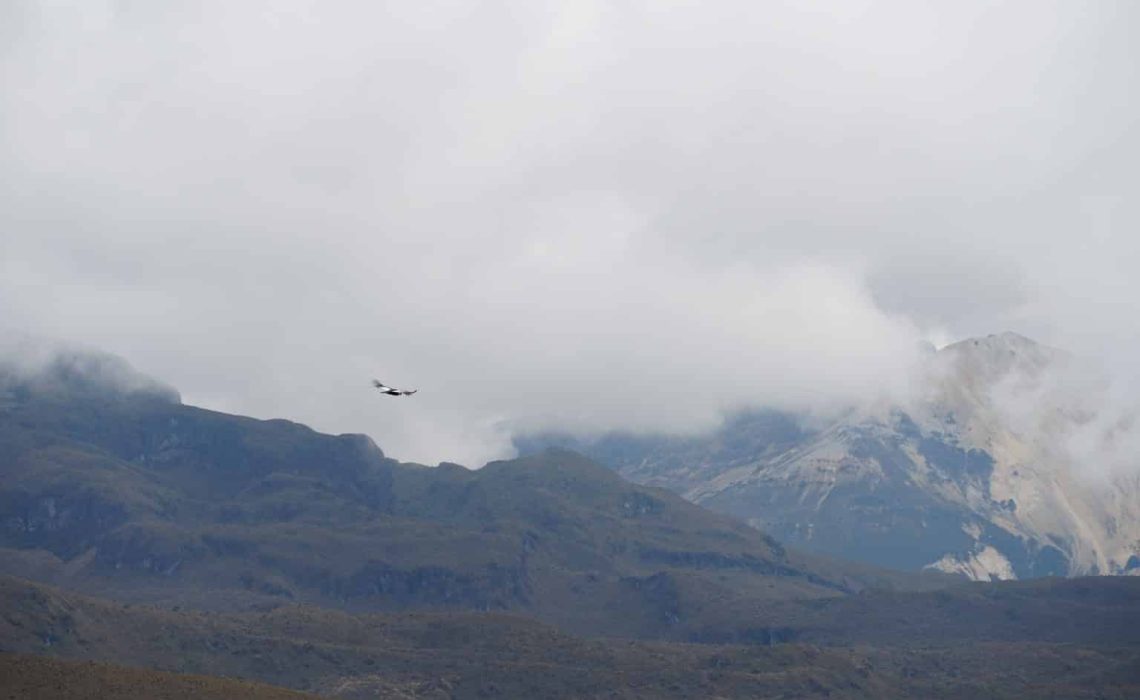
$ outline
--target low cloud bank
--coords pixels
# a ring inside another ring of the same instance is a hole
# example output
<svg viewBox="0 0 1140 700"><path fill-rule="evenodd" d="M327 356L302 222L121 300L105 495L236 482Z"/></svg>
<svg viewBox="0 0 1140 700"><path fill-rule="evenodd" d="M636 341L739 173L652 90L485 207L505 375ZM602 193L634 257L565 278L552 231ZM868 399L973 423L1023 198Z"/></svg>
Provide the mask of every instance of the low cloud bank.
<svg viewBox="0 0 1140 700"><path fill-rule="evenodd" d="M1104 361L1118 376L1138 376L1133 348L1140 344L1138 209L1133 172L1140 155L1137 99L1119 86L1137 83L1136 6L1106 3L1091 9L1061 2L918 4L863 2L823 10L798 3L449 3L445 5L124 3L95 1L76 4L6 3L0 16L0 324L105 349L182 389L188 401L231 412L295 418L328 432L365 432L402 460L480 462L509 453L512 433L539 428L695 431L712 427L724 412L755 404L824 412L871 395L906 395L920 341L967 337L1008 327ZM397 401L370 391L371 377L422 391Z"/></svg>

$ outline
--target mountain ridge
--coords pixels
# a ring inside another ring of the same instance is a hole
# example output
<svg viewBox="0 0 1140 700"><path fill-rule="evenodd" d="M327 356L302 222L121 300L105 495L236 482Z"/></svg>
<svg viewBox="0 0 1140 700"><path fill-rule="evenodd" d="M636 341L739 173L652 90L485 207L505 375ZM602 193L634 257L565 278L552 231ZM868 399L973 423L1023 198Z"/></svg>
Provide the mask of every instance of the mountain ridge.
<svg viewBox="0 0 1140 700"><path fill-rule="evenodd" d="M0 418L0 571L115 599L216 610L243 610L301 603L361 611L461 609L521 611L575 633L685 640L712 617L730 619L729 610L762 610L777 601L847 595L868 586L935 587L945 584L937 577L915 577L800 555L746 524L696 506L666 490L635 485L581 455L556 449L471 470L452 465L429 467L390 460L368 437L323 435L293 422L232 416L133 391L92 391L80 380L75 391L16 387Z"/></svg>

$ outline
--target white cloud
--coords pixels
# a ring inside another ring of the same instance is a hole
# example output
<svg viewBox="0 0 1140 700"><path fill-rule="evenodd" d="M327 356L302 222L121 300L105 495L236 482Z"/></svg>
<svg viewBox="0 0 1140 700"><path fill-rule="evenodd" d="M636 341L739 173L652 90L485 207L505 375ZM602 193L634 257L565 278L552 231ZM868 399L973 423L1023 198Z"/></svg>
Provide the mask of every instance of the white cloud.
<svg viewBox="0 0 1140 700"><path fill-rule="evenodd" d="M1137 307L1137 123L1135 7L1127 3L844 3L548 3L295 3L8 3L0 25L0 323L107 348L179 387L188 400L262 416L284 415L329 431L366 431L397 458L477 462L502 453L517 426L695 428L746 402L825 407L900 381L921 337L944 339L1010 328L1109 362L1121 376L1134 375ZM366 390L371 376L424 389L413 399L388 402Z"/></svg>

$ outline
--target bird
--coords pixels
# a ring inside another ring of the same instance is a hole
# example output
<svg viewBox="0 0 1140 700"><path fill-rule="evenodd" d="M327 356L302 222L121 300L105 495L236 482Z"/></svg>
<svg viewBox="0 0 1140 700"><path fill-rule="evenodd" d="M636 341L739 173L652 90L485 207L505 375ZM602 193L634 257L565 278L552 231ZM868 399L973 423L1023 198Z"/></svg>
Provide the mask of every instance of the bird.
<svg viewBox="0 0 1140 700"><path fill-rule="evenodd" d="M393 396L409 396L416 393L418 389L406 390L402 390L393 388L386 385L377 379L373 379L372 383L375 388L379 389L382 393Z"/></svg>

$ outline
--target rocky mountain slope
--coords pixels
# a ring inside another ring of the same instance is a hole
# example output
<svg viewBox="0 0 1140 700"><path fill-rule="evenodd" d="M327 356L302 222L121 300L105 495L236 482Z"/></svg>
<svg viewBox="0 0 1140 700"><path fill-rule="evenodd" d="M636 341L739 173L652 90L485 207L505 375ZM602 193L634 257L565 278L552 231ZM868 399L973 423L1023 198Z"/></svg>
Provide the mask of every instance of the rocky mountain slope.
<svg viewBox="0 0 1140 700"><path fill-rule="evenodd" d="M937 569L979 579L1009 579L1051 575L1116 574L1140 572L1140 470L1108 470L1097 447L1132 425L1127 417L1106 421L1102 407L1104 385L1070 356L1008 332L958 343L931 354L916 383L915 393L903 400L874 402L826 421L771 411L736 415L713 435L689 438L613 434L589 439L540 436L518 441L522 452L547 444L569 445L611 466L631 480L670 488L694 502L743 519L791 545L904 570Z"/></svg>

